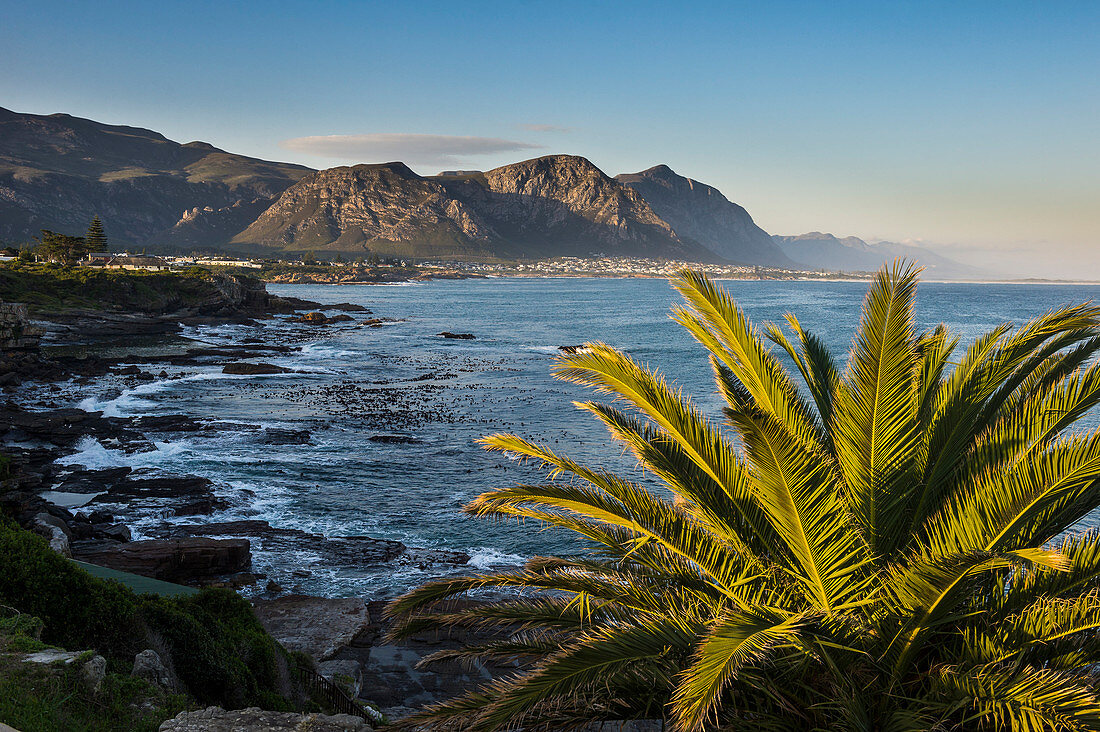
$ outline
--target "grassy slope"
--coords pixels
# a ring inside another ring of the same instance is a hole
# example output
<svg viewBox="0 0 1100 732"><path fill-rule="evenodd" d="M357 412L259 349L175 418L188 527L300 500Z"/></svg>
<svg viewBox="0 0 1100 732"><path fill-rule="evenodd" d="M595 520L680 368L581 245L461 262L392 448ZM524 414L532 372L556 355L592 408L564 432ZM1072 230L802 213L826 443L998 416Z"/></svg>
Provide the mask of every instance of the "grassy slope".
<svg viewBox="0 0 1100 732"><path fill-rule="evenodd" d="M40 629L36 618L20 615L0 620L0 722L28 732L126 732L158 729L160 723L190 706L185 696L167 693L141 680L133 678L118 663L112 664L99 692L94 694L81 677L82 658L71 664L49 666L22 662L19 655L48 647L37 639Z"/></svg>

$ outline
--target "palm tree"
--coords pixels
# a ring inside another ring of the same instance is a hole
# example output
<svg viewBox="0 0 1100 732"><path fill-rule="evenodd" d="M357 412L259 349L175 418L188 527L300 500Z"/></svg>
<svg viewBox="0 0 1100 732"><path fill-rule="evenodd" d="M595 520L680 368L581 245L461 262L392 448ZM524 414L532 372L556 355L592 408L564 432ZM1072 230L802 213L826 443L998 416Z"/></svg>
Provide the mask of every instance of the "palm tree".
<svg viewBox="0 0 1100 732"><path fill-rule="evenodd" d="M1087 365L1100 347L1100 308L1084 305L1050 311L1014 331L1008 323L975 340L964 352L944 325L918 334L912 313L918 271L901 261L879 272L871 285L846 366L842 372L822 342L788 314L789 334L773 323L757 329L728 295L703 276L684 270L674 284L687 301L672 314L706 349L726 408L723 423L704 416L659 374L605 344L562 358L555 375L613 397L619 405L583 402L667 489L667 494L575 461L518 436L497 434L484 438L485 447L535 461L547 470L546 483L501 488L485 493L464 509L475 516L524 520L577 532L593 550L573 558L534 558L524 568L429 583L392 602L396 638L429 629L489 629L497 639L431 657L513 662L517 672L463 696L422 710L410 723L461 730L556 729L598 719L662 718L675 730L1100 729L1100 704L1091 670L1100 657L1100 534L1066 532L1100 504L1100 432L1073 432L1073 425L1100 400L1100 365ZM461 595L485 588L506 589L513 599L489 603L457 602ZM801 390L783 364L787 358L806 385Z"/></svg>

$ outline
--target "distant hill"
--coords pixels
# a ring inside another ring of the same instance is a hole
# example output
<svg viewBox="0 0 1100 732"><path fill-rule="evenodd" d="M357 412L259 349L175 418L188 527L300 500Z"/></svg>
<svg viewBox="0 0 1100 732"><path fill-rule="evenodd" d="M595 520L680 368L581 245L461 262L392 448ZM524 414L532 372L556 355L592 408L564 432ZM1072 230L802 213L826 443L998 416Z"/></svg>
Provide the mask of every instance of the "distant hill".
<svg viewBox="0 0 1100 732"><path fill-rule="evenodd" d="M223 243L251 222L280 193L311 170L302 166L270 162L229 153L202 142L176 143L155 132L139 128L109 125L63 114L43 115L23 114L0 108L0 240L21 243L44 228L81 234L95 215L102 217L110 240L124 246L162 245L189 248ZM192 223L203 218L202 226Z"/></svg>
<svg viewBox="0 0 1100 732"><path fill-rule="evenodd" d="M881 242L870 244L856 237L839 238L831 234L819 232L812 232L796 236L773 236L772 238L789 258L809 267L837 271L876 271L884 264L900 257L916 261L924 270L924 278L963 279L978 279L988 277L989 273L978 268L960 263L921 247L891 242Z"/></svg>
<svg viewBox="0 0 1100 732"><path fill-rule="evenodd" d="M314 249L424 257L491 256L500 258L607 255L681 259L693 261L720 261L724 258L689 237L682 237L632 188L606 175L588 160L580 156L552 155L507 165L483 173L451 171L441 176L421 177L401 163L340 167L313 173L291 187L249 227L234 238L233 244L296 251Z"/></svg>
<svg viewBox="0 0 1100 732"><path fill-rule="evenodd" d="M666 165L659 165L638 173L617 175L616 179L637 191L650 205L657 214L671 225L679 235L692 238L718 255L730 261L747 264L783 267L795 267L794 263L763 229L756 225L747 210L731 202L716 188L679 175Z"/></svg>

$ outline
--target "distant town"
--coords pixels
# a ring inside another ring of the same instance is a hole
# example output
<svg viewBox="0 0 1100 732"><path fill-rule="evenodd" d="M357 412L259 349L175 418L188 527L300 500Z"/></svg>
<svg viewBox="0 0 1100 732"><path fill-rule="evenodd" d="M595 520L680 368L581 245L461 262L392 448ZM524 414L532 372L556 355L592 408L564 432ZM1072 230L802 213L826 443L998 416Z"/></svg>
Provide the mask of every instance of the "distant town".
<svg viewBox="0 0 1100 732"><path fill-rule="evenodd" d="M600 256L584 257L561 257L532 261L500 262L476 262L456 260L412 261L406 259L371 257L347 261L342 258L324 259L309 255L291 259L252 258L202 255L168 256L120 252L91 252L70 263L77 266L117 270L162 272L185 270L192 267L244 270L253 270L256 276L286 281L312 281L333 282L355 281L356 274L391 269L418 272L425 278L440 275L485 277L668 277L685 268L701 270L713 277L728 279L864 279L870 275L866 272L836 272L818 269L787 269L731 264L717 264L645 258ZM27 261L60 263L58 259L40 254L29 256L26 251L6 250L0 253L0 262Z"/></svg>

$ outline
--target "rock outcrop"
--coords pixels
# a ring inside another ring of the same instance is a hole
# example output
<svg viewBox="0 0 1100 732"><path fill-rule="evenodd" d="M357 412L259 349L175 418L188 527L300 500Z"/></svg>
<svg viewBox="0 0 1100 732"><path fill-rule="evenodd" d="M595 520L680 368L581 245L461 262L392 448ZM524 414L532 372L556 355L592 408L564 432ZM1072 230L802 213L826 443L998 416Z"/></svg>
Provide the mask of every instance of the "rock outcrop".
<svg viewBox="0 0 1100 732"><path fill-rule="evenodd" d="M177 716L162 723L159 728L160 732L301 732L359 732L372 729L371 725L361 718L348 715L303 714L265 711L255 707L239 710L226 710L216 707L201 710L180 712Z"/></svg>
<svg viewBox="0 0 1100 732"><path fill-rule="evenodd" d="M615 179L635 191L652 207L653 211L673 227L679 235L692 238L716 254L728 260L744 264L784 267L795 267L794 263L772 240L769 234L759 227L744 208L730 201L716 188L677 174L666 165L659 165L638 173L617 175Z"/></svg>
<svg viewBox="0 0 1100 732"><path fill-rule="evenodd" d="M248 539L223 539L191 538L172 540L146 540L123 543L95 540L74 542L73 553L75 558L88 563L175 583L194 584L245 571L251 567L250 545Z"/></svg>

